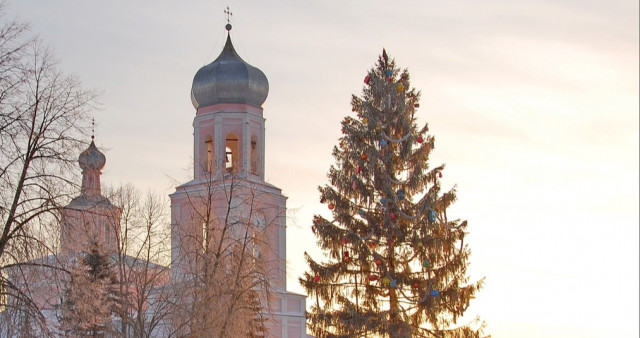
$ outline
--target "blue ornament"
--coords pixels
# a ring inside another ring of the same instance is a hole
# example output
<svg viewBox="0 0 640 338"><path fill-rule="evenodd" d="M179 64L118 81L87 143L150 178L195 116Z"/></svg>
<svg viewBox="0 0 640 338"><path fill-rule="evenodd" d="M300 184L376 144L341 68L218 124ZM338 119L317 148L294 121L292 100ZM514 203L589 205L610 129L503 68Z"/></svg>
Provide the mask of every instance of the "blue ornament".
<svg viewBox="0 0 640 338"><path fill-rule="evenodd" d="M423 266L424 268L428 268L430 264L430 262L427 258L425 261L424 259Z"/></svg>
<svg viewBox="0 0 640 338"><path fill-rule="evenodd" d="M387 145L387 141L385 140L380 140L379 143L381 147L385 147Z"/></svg>
<svg viewBox="0 0 640 338"><path fill-rule="evenodd" d="M399 200L403 200L405 196L405 191L402 189L401 189L397 191L397 195Z"/></svg>
<svg viewBox="0 0 640 338"><path fill-rule="evenodd" d="M380 201L380 203L385 204L386 204L387 200L387 199L383 197Z"/></svg>
<svg viewBox="0 0 640 338"><path fill-rule="evenodd" d="M437 297L440 295L440 294L438 290L432 290L430 294L432 295L430 296Z"/></svg>
<svg viewBox="0 0 640 338"><path fill-rule="evenodd" d="M363 215L366 213L364 211L360 209L359 211L358 209L358 214Z"/></svg>
<svg viewBox="0 0 640 338"><path fill-rule="evenodd" d="M436 221L436 212L434 210L430 210L428 215L429 219L429 221L434 222Z"/></svg>
<svg viewBox="0 0 640 338"><path fill-rule="evenodd" d="M392 75L392 71L390 70L388 70L385 72L386 76L391 76Z"/></svg>
<svg viewBox="0 0 640 338"><path fill-rule="evenodd" d="M397 286L397 281L395 279L391 279L389 286L392 288L397 288L398 284Z"/></svg>

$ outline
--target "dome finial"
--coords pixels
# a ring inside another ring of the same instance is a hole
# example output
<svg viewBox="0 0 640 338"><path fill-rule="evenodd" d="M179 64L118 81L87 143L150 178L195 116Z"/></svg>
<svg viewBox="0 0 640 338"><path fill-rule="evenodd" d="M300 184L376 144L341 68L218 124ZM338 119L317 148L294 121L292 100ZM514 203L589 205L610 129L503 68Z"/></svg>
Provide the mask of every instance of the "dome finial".
<svg viewBox="0 0 640 338"><path fill-rule="evenodd" d="M92 132L91 137L92 141L94 140L95 136L95 118L92 118Z"/></svg>
<svg viewBox="0 0 640 338"><path fill-rule="evenodd" d="M228 5L224 11L224 12L227 16L227 23L225 27L226 30L229 31L232 29L232 25L230 23L230 18L233 14L230 10Z"/></svg>

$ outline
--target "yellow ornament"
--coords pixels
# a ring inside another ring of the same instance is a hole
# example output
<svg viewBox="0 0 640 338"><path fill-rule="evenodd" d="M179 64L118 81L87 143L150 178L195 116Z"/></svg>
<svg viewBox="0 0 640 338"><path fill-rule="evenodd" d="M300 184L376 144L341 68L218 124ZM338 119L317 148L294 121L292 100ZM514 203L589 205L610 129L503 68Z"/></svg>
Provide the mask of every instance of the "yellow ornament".
<svg viewBox="0 0 640 338"><path fill-rule="evenodd" d="M362 122L363 124L367 124L368 122L368 118L363 118Z"/></svg>
<svg viewBox="0 0 640 338"><path fill-rule="evenodd" d="M398 92L404 91L403 90L404 88L402 84L398 84L396 88Z"/></svg>
<svg viewBox="0 0 640 338"><path fill-rule="evenodd" d="M390 283L390 279L387 277L383 277L385 278L381 278L383 279L381 280L384 286L388 286Z"/></svg>

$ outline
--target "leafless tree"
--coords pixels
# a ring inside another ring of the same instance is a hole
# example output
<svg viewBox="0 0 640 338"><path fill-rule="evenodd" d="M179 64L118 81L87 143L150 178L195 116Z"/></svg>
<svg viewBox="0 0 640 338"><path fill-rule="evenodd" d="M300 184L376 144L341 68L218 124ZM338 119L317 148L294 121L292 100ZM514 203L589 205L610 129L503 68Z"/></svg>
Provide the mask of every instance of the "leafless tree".
<svg viewBox="0 0 640 338"><path fill-rule="evenodd" d="M160 324L165 321L170 310L169 301L163 291L170 280L170 274L168 265L170 257L168 243L170 242L169 221L167 216L168 204L166 199L150 192L143 198L135 187L129 185L125 185L112 190L106 193L112 202L122 210L120 224L121 228L118 240L117 268L120 290L123 302L119 306L117 313L120 323L120 336L125 337L151 337Z"/></svg>
<svg viewBox="0 0 640 338"><path fill-rule="evenodd" d="M37 306L26 292L18 286L20 282L9 278L10 273L28 265L46 265L46 261L33 261L54 252L56 233L47 226L58 223L58 208L69 200L70 193L74 192L77 185L69 169L76 164L78 154L84 145L82 141L88 122L87 114L94 106L96 96L94 92L83 89L76 78L64 74L58 66L50 50L28 32L28 24L7 19L4 13L4 3L0 2L0 228L0 310L10 306L11 299L19 301L25 316L43 322Z"/></svg>
<svg viewBox="0 0 640 338"><path fill-rule="evenodd" d="M181 255L171 263L182 267L181 276L174 282L175 300L172 323L175 330L172 334L178 336L215 336L219 337L242 336L266 336L265 322L270 318L268 298L271 283L275 277L278 268L277 255L270 253L271 247L268 235L271 228L278 226L278 218L284 216L272 210L264 210L260 199L261 192L255 184L229 172L216 181L210 176L208 180L199 183L199 189L191 190L185 187L182 191L188 196L188 210L183 213L184 219L171 221L186 222L190 225L177 228L174 223L174 240L178 237L182 238L178 245L182 245Z"/></svg>

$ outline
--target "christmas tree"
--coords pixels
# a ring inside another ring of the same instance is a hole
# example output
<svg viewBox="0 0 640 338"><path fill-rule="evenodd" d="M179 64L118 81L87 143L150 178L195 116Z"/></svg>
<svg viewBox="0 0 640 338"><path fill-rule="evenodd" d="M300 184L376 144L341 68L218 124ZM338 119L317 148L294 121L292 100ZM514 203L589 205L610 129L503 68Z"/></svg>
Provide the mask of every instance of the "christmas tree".
<svg viewBox="0 0 640 338"><path fill-rule="evenodd" d="M351 337L370 336L407 337L478 336L482 328L457 323L483 281L470 283L466 272L470 251L463 241L468 222L450 218L446 211L456 199L455 188L442 193L440 179L445 165L430 168L428 162L434 143L434 137L427 134L427 125L418 130L415 114L419 105L420 93L410 86L408 70L399 70L384 50L376 64L365 77L362 97L353 96L351 104L356 117L346 117L342 123L342 136L332 152L337 162L329 169L330 184L319 188L322 203L327 203L332 215L332 221L316 214L312 229L328 258L328 262L317 262L305 253L310 269L300 280L312 303L308 316L309 329L318 337Z"/></svg>
<svg viewBox="0 0 640 338"><path fill-rule="evenodd" d="M71 272L71 277L65 291L65 296L60 310L60 329L66 336L99 337L110 336L115 334L112 324L112 315L118 306L117 279L108 255L104 253L96 242L92 242L88 251L83 253L79 265L74 267Z"/></svg>

